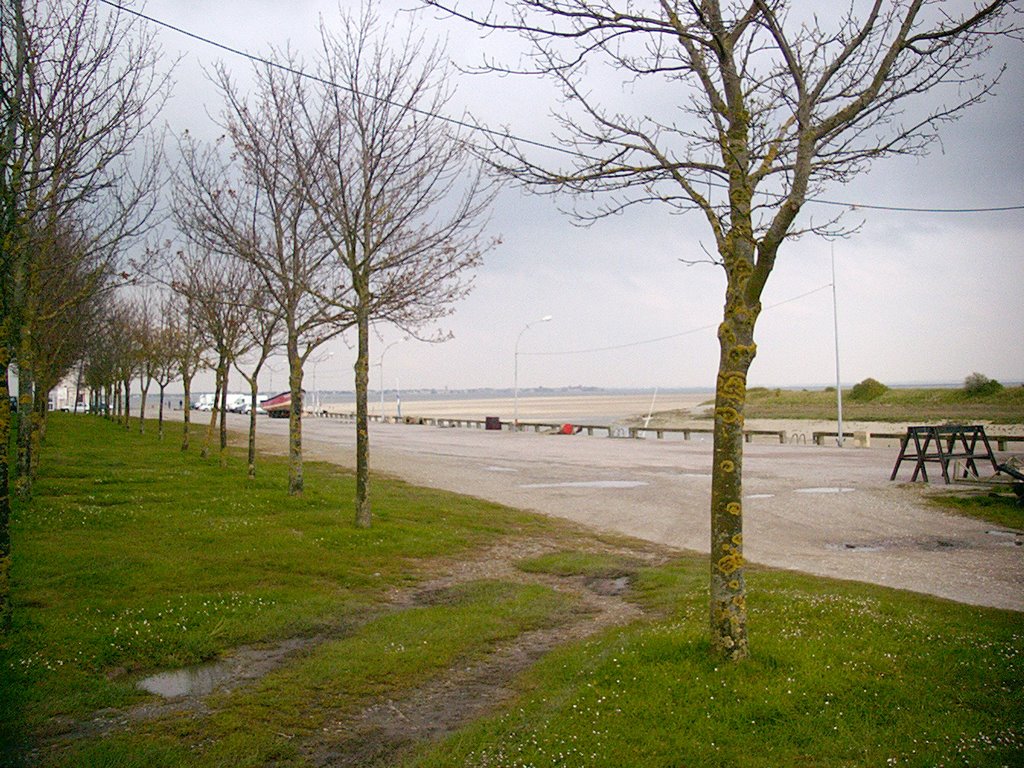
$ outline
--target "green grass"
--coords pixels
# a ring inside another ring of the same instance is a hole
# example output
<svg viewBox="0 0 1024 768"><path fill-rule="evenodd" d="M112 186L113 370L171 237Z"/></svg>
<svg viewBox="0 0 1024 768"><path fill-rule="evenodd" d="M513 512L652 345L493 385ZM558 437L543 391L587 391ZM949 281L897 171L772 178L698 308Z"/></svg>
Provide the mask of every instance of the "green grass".
<svg viewBox="0 0 1024 768"><path fill-rule="evenodd" d="M1008 387L1001 392L983 396L971 396L961 389L892 388L870 402L857 402L849 398L849 390L844 390L843 411L844 418L851 421L910 421L921 422L948 421L962 423L975 423L981 421L1003 424L1024 423L1024 386ZM753 418L834 419L836 407L836 395L834 390L801 391L760 388L748 389L745 417Z"/></svg>
<svg viewBox="0 0 1024 768"><path fill-rule="evenodd" d="M556 551L518 563L521 575L630 577L630 598L645 610L646 618L556 650L510 685L515 697L496 712L435 743L423 744L387 763L410 766L646 766L669 768L711 766L1014 766L1024 764L1024 621L1019 613L975 608L905 592L755 568L748 575L752 659L738 666L716 663L706 642L707 558L692 555L653 568L640 556L607 553L602 543L566 526L492 504L375 478L375 526L366 532L352 525L353 480L347 473L325 465L307 465L305 497L287 497L284 461L265 458L258 481L247 483L243 461L233 458L226 470L147 435L127 434L102 420L58 416L51 426L35 500L14 515L16 629L0 646L0 764L59 766L307 766L310 742L375 703L397 698L534 629L558 626L583 610L572 595L546 586L486 580L430 591L399 607L385 599L395 588L411 587L439 566L513 535L548 536ZM205 714L166 714L103 737L61 738L61 730L106 708L120 709L157 700L134 687L142 674L223 656L239 645L315 636L319 637L253 684L208 697Z"/></svg>
<svg viewBox="0 0 1024 768"><path fill-rule="evenodd" d="M1024 508L1014 493L997 493L993 492L982 495L940 494L931 497L931 501L937 505L966 516L974 517L1001 526L1024 531Z"/></svg>
<svg viewBox="0 0 1024 768"><path fill-rule="evenodd" d="M528 573L545 573L560 576L571 576L578 575L597 578L614 578L634 574L643 562L639 559L618 554L574 551L559 551L520 561L516 564L517 568Z"/></svg>
<svg viewBox="0 0 1024 768"><path fill-rule="evenodd" d="M244 461L233 456L227 469L180 452L174 438L160 444L152 434L126 433L107 421L55 415L49 430L41 475L32 504L16 508L12 519L14 631L0 649L0 744L12 746L56 718L80 718L103 707L124 707L146 697L133 686L141 671L174 668L217 657L235 646L336 628L379 602L387 589L416 582L429 559L455 556L508 535L538 530L540 519L477 500L430 491L378 478L374 486L375 524L367 531L353 525L353 477L331 466L307 464L304 497L287 496L285 462L265 458L256 482L245 481Z"/></svg>
<svg viewBox="0 0 1024 768"><path fill-rule="evenodd" d="M1019 614L969 608L920 596L760 569L749 577L753 658L740 665L717 664L709 654L706 632L705 564L689 559L640 573L637 598L651 610L668 613L664 619L616 630L549 656L522 682L520 698L499 715L477 723L439 745L425 749L402 765L419 768L457 766L643 766L653 768L835 766L1017 766L1024 761L1024 631Z"/></svg>
<svg viewBox="0 0 1024 768"><path fill-rule="evenodd" d="M149 765L230 765L235 768L301 760L296 739L313 736L327 724L327 712L332 721L355 714L378 696L393 697L454 665L472 658L525 631L556 624L570 607L567 599L547 588L478 581L455 588L440 605L420 606L371 621L350 636L319 645L301 660L266 676L254 686L234 694L213 696L211 716L195 720L167 719L138 728L135 733L113 738L120 743L118 754L149 753ZM86 744L62 755L56 764L70 766L103 765L111 748L108 740Z"/></svg>

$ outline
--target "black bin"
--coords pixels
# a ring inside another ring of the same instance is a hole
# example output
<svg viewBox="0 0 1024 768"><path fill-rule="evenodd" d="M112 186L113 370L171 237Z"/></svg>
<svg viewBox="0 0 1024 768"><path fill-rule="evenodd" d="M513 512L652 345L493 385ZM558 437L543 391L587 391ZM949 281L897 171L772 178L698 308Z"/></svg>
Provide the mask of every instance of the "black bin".
<svg viewBox="0 0 1024 768"><path fill-rule="evenodd" d="M485 430L501 430L501 425L500 418L495 416L489 416L485 418Z"/></svg>

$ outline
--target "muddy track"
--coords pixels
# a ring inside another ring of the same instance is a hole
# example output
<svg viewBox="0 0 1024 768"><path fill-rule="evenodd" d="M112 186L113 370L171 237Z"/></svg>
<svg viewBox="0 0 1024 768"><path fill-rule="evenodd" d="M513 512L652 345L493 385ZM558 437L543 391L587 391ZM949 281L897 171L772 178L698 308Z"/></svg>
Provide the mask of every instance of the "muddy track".
<svg viewBox="0 0 1024 768"><path fill-rule="evenodd" d="M640 617L643 611L622 596L628 588L628 577L601 579L526 574L515 569L514 561L553 549L538 542L521 542L513 547L515 558L503 545L486 553L484 557L460 564L456 571L420 586L410 597L417 603L429 602L433 594L440 594L456 584L485 578L544 585L573 596L580 607L560 626L527 632L498 647L482 658L450 669L446 673L399 696L372 702L355 716L327 722L320 733L304 745L304 754L314 765L335 767L356 766L364 767L388 765L399 755L425 742L439 740L463 726L490 713L515 696L514 680L550 651L562 645L585 638L612 626L624 624ZM639 555L633 550L616 550L618 554Z"/></svg>
<svg viewBox="0 0 1024 768"><path fill-rule="evenodd" d="M313 764L325 766L369 766L386 764L398 754L428 740L439 739L471 721L492 711L514 695L513 680L547 653L560 646L641 617L642 611L622 595L628 590L628 577L601 579L526 573L516 568L517 561L565 548L566 542L537 539L513 539L472 554L469 558L436 563L435 576L412 587L390 591L381 607L353 617L327 631L312 635L289 638L277 643L238 647L220 665L217 682L211 691L188 693L122 710L100 710L85 720L55 720L28 756L31 765L80 740L128 732L139 724L166 718L204 718L212 712L210 696L244 688L329 641L341 639L381 615L431 604L457 585L488 579L527 584L540 584L573 596L577 608L559 625L523 633L480 658L461 663L416 688L366 704L355 716L328 717L320 732L302 739L301 750ZM665 561L667 554L654 548L600 545L591 540L571 543L591 551L619 554L650 563Z"/></svg>

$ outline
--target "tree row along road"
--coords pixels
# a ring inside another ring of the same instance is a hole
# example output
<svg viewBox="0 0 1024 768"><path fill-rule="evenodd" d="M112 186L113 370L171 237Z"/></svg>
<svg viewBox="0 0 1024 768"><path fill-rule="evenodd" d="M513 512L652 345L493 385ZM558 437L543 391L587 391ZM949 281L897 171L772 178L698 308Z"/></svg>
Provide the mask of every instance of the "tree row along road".
<svg viewBox="0 0 1024 768"><path fill-rule="evenodd" d="M1024 611L1024 536L981 521L945 513L926 502L931 487L887 481L896 455L894 450L748 444L744 464L745 548L749 562L916 591L972 604ZM676 547L708 552L710 533L708 514L711 472L711 443L594 439L529 433L492 432L399 424L371 424L372 467L410 482L465 494ZM355 428L337 420L309 418L303 422L305 456L350 467L354 464ZM287 422L262 418L258 426L263 449L282 453L286 450ZM244 417L230 417L233 430L245 431Z"/></svg>

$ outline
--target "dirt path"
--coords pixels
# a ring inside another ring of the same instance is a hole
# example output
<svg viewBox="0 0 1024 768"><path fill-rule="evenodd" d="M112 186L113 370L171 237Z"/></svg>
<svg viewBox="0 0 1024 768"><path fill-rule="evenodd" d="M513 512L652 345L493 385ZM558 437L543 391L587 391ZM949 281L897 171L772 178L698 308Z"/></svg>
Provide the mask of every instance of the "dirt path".
<svg viewBox="0 0 1024 768"><path fill-rule="evenodd" d="M29 757L30 764L46 761L74 742L128 732L139 725L162 719L203 718L212 714L210 696L240 690L315 650L321 644L344 637L380 615L435 603L455 586L485 579L546 586L574 597L576 608L557 626L526 632L495 648L482 657L455 666L420 686L367 702L356 715L328 716L320 732L302 738L301 750L311 763L321 766L370 766L389 763L396 755L427 740L438 739L491 712L514 695L513 680L554 648L642 617L642 609L627 600L629 576L605 579L528 573L516 568L516 562L572 546L588 551L622 555L636 561L654 564L666 561L672 553L664 548L613 546L590 539L563 539L508 539L467 558L436 563L435 575L411 588L393 590L379 608L348 619L331 630L315 635L289 638L275 644L239 647L223 660L200 666L213 671L210 684L125 710L103 709L84 721L56 720Z"/></svg>
<svg viewBox="0 0 1024 768"><path fill-rule="evenodd" d="M304 753L315 766L353 766L366 767L391 764L396 756L424 742L441 739L467 724L488 714L516 695L512 682L548 652L561 645L587 637L612 626L625 624L642 616L642 610L622 597L628 590L628 578L594 579L523 573L514 566L517 561L554 550L550 541L530 540L503 543L472 559L455 564L450 573L422 584L417 590L396 595L396 601L424 604L458 584L483 579L542 584L575 597L579 606L566 622L555 627L526 632L470 664L456 666L422 686L369 704L353 718L342 718L327 723L316 738L306 743ZM615 553L651 560L651 552L619 549Z"/></svg>

